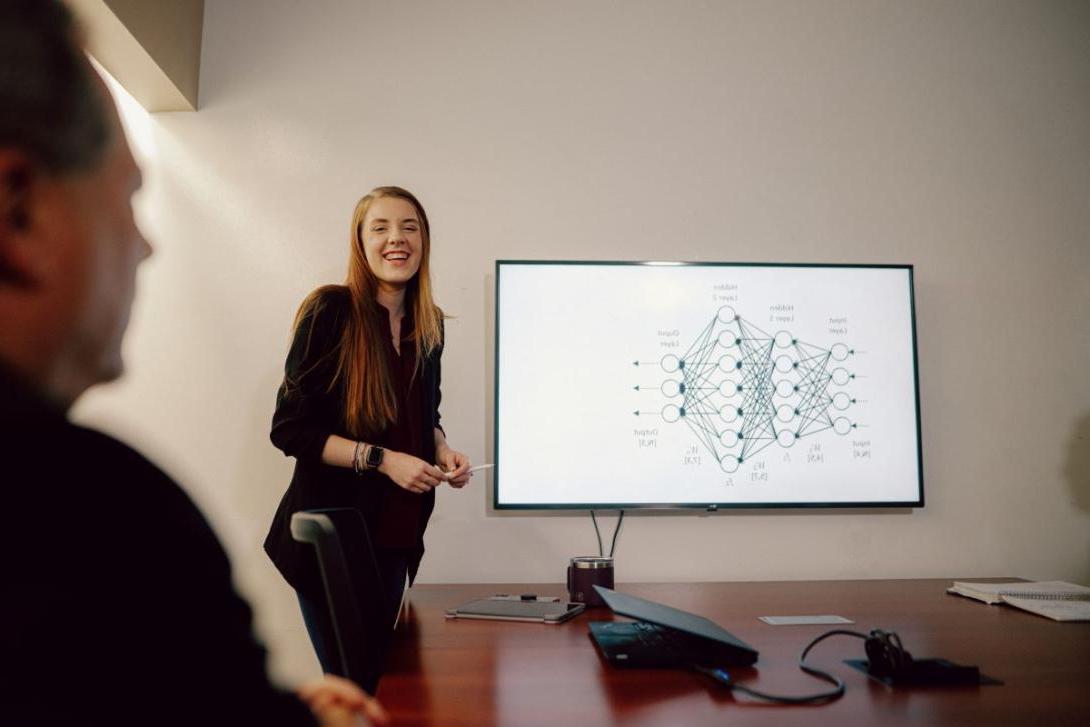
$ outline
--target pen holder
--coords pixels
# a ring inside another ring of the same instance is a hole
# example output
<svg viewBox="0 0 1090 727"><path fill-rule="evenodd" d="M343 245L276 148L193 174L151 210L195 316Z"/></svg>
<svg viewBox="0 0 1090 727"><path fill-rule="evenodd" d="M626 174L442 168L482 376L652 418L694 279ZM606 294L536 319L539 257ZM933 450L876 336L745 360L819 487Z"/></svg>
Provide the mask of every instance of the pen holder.
<svg viewBox="0 0 1090 727"><path fill-rule="evenodd" d="M606 605L594 589L593 584L612 589L614 585L614 563L611 557L584 556L571 558L567 571L567 587L571 601L585 604L588 608Z"/></svg>

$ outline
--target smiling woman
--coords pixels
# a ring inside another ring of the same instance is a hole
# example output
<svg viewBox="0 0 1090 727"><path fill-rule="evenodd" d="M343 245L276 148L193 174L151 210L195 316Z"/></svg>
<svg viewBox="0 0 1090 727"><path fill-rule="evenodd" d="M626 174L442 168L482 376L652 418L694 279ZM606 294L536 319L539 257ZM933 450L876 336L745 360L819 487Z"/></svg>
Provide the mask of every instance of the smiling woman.
<svg viewBox="0 0 1090 727"><path fill-rule="evenodd" d="M296 461L293 477L274 517L264 548L297 593L310 636L325 672L335 663L333 629L314 554L291 538L290 517L299 510L340 507L358 508L367 523L383 580L391 628L407 579L414 579L423 553L423 534L434 505L434 488L445 482L458 489L470 481L468 457L450 447L439 424L440 360L443 344L442 311L433 303L430 276L430 229L424 208L410 192L397 187L379 187L358 201L351 220L347 283L325 286L311 293L299 308L271 432L272 443Z"/></svg>

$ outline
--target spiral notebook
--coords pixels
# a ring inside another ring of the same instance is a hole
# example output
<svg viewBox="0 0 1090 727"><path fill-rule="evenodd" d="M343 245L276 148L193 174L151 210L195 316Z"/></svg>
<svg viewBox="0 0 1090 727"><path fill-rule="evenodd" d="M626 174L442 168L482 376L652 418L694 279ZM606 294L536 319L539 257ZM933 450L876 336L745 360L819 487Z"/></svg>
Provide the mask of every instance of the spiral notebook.
<svg viewBox="0 0 1090 727"><path fill-rule="evenodd" d="M955 581L946 592L975 599L990 604L1006 604L1059 621L1090 621L1090 588L1062 581L989 583Z"/></svg>

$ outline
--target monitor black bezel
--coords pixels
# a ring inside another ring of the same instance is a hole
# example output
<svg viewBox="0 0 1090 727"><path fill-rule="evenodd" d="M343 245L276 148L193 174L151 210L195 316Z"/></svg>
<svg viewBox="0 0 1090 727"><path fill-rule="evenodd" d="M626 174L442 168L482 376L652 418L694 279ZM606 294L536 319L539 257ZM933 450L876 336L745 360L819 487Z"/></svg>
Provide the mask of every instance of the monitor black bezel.
<svg viewBox="0 0 1090 727"><path fill-rule="evenodd" d="M923 508L925 503L922 449L922 437L914 275L914 266L910 264L735 262L557 260L531 260L497 259L495 263L494 302L493 423L493 455L496 465L492 481L492 508L498 511L552 511L561 510L578 511L608 509L627 510L702 510L706 511L767 509L771 510L800 509L901 508ZM614 502L592 503L534 503L502 504L499 500L502 465L498 458L500 424L499 420L500 292L501 268L505 266L533 265L626 266L807 268L850 269L898 269L907 271L908 279L915 405L918 499L908 501L796 502L749 503L725 502L699 503L632 503Z"/></svg>

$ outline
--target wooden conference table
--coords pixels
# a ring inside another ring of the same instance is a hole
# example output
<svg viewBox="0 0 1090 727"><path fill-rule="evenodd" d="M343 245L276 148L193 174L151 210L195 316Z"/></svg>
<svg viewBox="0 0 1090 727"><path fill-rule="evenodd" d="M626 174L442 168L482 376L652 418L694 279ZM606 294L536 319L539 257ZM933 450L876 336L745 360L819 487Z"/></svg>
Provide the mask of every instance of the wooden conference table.
<svg viewBox="0 0 1090 727"><path fill-rule="evenodd" d="M609 609L595 608L562 625L444 619L445 608L496 593L564 594L561 585L422 585L412 588L410 620L397 639L377 695L399 725L751 725L1033 724L1039 727L1066 724L1090 725L1090 623L1059 623L1009 607L988 605L944 593L950 580L875 580L863 581L765 582L681 584L618 584L618 590L708 617L760 651L755 668L730 671L733 678L770 693L803 694L829 687L796 668L801 649L813 638L835 627L867 631L874 627L896 631L915 658L942 657L958 663L978 665L983 673L1005 682L1003 686L890 688L843 664L845 658L864 658L862 639L834 636L814 648L807 660L840 676L848 689L843 699L824 706L778 706L732 694L703 675L686 671L613 669L601 657L587 633L589 620L614 620ZM760 615L837 614L856 622L845 626L770 626L756 619Z"/></svg>

